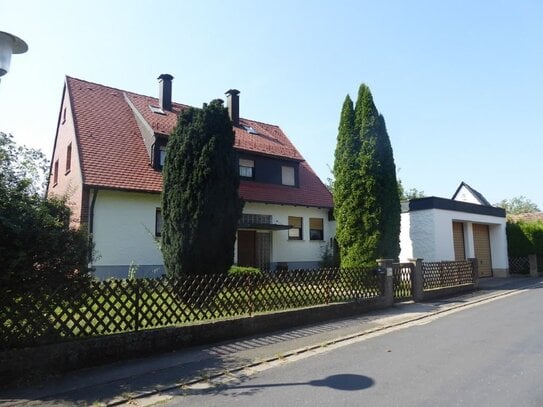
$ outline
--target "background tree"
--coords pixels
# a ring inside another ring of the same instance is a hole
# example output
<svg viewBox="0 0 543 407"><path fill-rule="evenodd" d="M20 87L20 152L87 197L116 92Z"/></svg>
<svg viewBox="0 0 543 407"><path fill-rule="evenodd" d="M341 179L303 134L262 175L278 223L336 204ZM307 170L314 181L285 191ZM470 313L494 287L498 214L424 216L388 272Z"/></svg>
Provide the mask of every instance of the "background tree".
<svg viewBox="0 0 543 407"><path fill-rule="evenodd" d="M508 215L514 215L528 213L533 213L540 212L539 207L533 202L529 199L524 196L520 196L509 199L505 199L495 204L495 206L505 209Z"/></svg>
<svg viewBox="0 0 543 407"><path fill-rule="evenodd" d="M65 282L88 281L91 275L88 266L88 236L84 230L77 230L70 227L70 210L62 199L47 199L39 194L47 167L47 161L40 151L16 145L12 136L0 132L0 265L0 286L2 291L0 297L12 298L34 288L54 290Z"/></svg>
<svg viewBox="0 0 543 407"><path fill-rule="evenodd" d="M220 100L215 100L201 109L190 108L181 113L176 127L170 137L163 172L162 214L163 218L162 239L162 251L167 272L171 276L194 274L226 273L233 263L235 235L243 204L238 196L239 178L236 156L234 149L234 132L226 109Z"/></svg>
<svg viewBox="0 0 543 407"><path fill-rule="evenodd" d="M422 198L426 196L424 192L424 191L416 189L416 188L405 189L401 180L402 179L397 178L398 188L398 193L400 201L413 199Z"/></svg>

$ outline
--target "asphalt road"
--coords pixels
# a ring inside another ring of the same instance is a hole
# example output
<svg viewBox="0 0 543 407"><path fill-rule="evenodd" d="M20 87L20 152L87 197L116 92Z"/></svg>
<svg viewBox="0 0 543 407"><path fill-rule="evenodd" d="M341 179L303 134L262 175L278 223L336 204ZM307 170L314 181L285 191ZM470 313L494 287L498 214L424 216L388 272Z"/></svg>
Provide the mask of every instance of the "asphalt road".
<svg viewBox="0 0 543 407"><path fill-rule="evenodd" d="M514 295L431 320L383 335L358 342L304 359L285 363L280 366L263 371L235 383L204 390L187 390L185 395L177 396L164 405L169 406L260 406L433 406L539 406L543 406L543 288L533 288Z"/></svg>

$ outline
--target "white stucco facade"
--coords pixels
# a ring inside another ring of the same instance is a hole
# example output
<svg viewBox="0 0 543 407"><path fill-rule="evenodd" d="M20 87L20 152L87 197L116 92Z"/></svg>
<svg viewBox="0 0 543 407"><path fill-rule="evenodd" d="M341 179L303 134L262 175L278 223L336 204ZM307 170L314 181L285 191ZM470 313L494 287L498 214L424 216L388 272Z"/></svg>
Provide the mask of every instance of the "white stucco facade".
<svg viewBox="0 0 543 407"><path fill-rule="evenodd" d="M288 235L288 230L278 230L270 232L272 235L271 268L274 268L277 263L288 263L289 268L310 268L317 267L327 244L330 245L331 238L335 237L335 221L328 221L329 212L329 208L318 208L298 206L255 203L247 202L243 210L244 214L272 215L272 222L281 225L289 225L288 220L289 216L300 217L303 219L302 224L302 240L289 240ZM323 240L310 240L309 223L309 218L323 219ZM237 243L235 259L237 260Z"/></svg>
<svg viewBox="0 0 543 407"><path fill-rule="evenodd" d="M139 266L142 273L149 276L155 269L157 274L161 274L163 263L162 256L154 241L156 209L160 207L160 195L154 194L104 190L99 190L94 204L92 225L93 239L95 245L96 259L93 265L96 269L96 275L100 278L115 277L124 278L128 277L128 267L133 262Z"/></svg>
<svg viewBox="0 0 543 407"><path fill-rule="evenodd" d="M400 258L403 262L411 258L423 258L426 262L455 260L452 223L457 221L463 224L465 254L467 259L475 257L475 253L473 233L473 224L488 225L493 276L506 276L508 272L508 263L506 229L506 217L480 214L454 210L449 210L434 208L420 210L406 211L401 214L401 233L400 237L401 249Z"/></svg>
<svg viewBox="0 0 543 407"><path fill-rule="evenodd" d="M103 190L99 190L94 205L92 219L93 241L95 245L96 259L93 265L96 269L96 276L100 278L114 277L119 278L127 278L129 265L133 262L139 266L139 275L159 275L163 273L163 259L155 241L155 231L156 211L160 206L160 196L156 194ZM290 268L305 267L316 267L321 259L324 247L335 234L335 221L328 221L328 209L256 203L245 203L243 212L249 214L272 215L272 223L288 226L288 216L303 217L303 240L288 240L288 230L262 231L272 234L271 252L271 265L272 269L278 263L288 263ZM323 240L309 240L309 218L323 218ZM237 261L237 245L233 262Z"/></svg>

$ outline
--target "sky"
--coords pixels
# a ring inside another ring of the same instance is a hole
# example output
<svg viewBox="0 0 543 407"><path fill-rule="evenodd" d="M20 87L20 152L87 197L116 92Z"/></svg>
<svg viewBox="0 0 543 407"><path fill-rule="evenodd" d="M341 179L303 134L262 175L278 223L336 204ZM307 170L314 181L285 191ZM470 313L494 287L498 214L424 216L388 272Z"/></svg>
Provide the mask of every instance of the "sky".
<svg viewBox="0 0 543 407"><path fill-rule="evenodd" d="M523 195L543 209L542 161L543 145L543 6L542 0L386 0L380 1L228 0L184 0L50 1L0 0L0 30L19 36L29 44L28 53L12 56L11 71L0 80L0 131L13 134L18 143L39 149L51 157L64 82L66 75L146 95L158 96L158 76L163 73L173 74L173 100L198 107L215 98L225 98L224 92L232 88L240 89L240 116L280 126L324 182L331 174L341 107L348 93L355 101L360 83L369 85L379 112L385 117L399 177L406 188L420 189L427 195L450 198L463 180L493 203Z"/></svg>

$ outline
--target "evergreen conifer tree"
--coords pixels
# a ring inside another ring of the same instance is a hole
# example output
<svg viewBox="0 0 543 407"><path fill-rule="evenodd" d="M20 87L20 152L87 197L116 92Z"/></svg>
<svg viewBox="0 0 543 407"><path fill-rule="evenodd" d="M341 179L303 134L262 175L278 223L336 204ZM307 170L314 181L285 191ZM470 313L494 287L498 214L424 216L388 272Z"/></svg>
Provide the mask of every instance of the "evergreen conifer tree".
<svg viewBox="0 0 543 407"><path fill-rule="evenodd" d="M235 235L243 204L238 195L239 179L236 156L234 149L234 134L231 122L221 100L215 100L201 109L190 108L181 113L176 127L169 138L166 158L163 170L162 215L163 221L161 244L165 266L169 276L177 276L189 274L203 274L226 273L233 262Z"/></svg>
<svg viewBox="0 0 543 407"><path fill-rule="evenodd" d="M371 92L367 85L362 84L359 89L358 96L355 107L355 130L360 140L360 149L358 154L359 170L357 175L360 179L361 193L362 197L358 208L362 224L362 235L358 237L361 241L360 250L357 254L359 265L367 265L374 264L376 259L380 257L379 250L382 232L380 226L380 221L382 217L382 211L380 199L378 174L380 170L380 163L377 151L377 137L379 126L379 114L375 106Z"/></svg>
<svg viewBox="0 0 543 407"><path fill-rule="evenodd" d="M345 100L340 121L334 164L334 211L337 224L336 237L340 248L341 266L347 268L365 266L373 264L377 258L397 258L399 253L400 208L394 161L391 147L384 120L375 106L371 92L367 85L362 84L359 89L358 96L354 110L349 95Z"/></svg>
<svg viewBox="0 0 543 407"><path fill-rule="evenodd" d="M335 153L334 170L334 214L337 224L336 238L340 249L341 261L341 266L345 268L358 266L358 254L361 250L360 244L363 231L361 228L362 224L358 208L363 197L359 184L361 180L358 176L359 168L358 156L360 148L360 140L355 130L353 102L348 94L342 108Z"/></svg>
<svg viewBox="0 0 543 407"><path fill-rule="evenodd" d="M397 191L399 187L397 179L392 147L390 142L384 118L380 113L379 118L379 130L377 136L377 148L380 164L379 185L380 183L380 196L379 200L382 208L380 224L381 234L381 241L378 249L378 253L381 258L398 259L400 251L400 236L401 212L400 199Z"/></svg>

